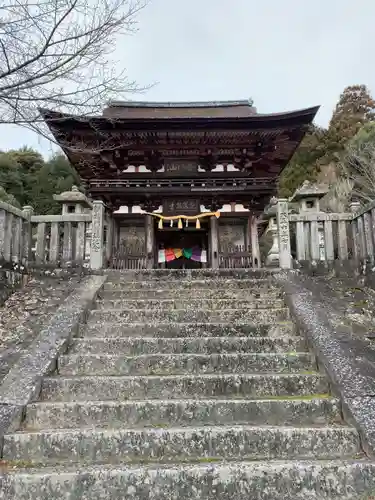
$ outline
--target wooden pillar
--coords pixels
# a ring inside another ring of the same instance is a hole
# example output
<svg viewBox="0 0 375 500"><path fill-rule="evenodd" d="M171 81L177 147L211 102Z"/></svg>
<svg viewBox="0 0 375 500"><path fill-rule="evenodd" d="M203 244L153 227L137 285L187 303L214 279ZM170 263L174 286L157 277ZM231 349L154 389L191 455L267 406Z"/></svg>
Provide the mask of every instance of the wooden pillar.
<svg viewBox="0 0 375 500"><path fill-rule="evenodd" d="M119 221L113 218L113 249L117 249L119 245L120 239L120 226Z"/></svg>
<svg viewBox="0 0 375 500"><path fill-rule="evenodd" d="M218 269L219 265L219 256L218 254L219 250L218 245L219 247L218 240L218 219L213 215L210 219L210 263L212 269Z"/></svg>
<svg viewBox="0 0 375 500"><path fill-rule="evenodd" d="M288 200L286 199L278 199L277 208L277 220L279 239L279 256L280 268L285 269L291 269L292 265L290 239L289 221Z"/></svg>
<svg viewBox="0 0 375 500"><path fill-rule="evenodd" d="M146 245L146 251L147 265L147 269L154 269L154 253L155 241L154 218L150 215L145 215L145 223Z"/></svg>
<svg viewBox="0 0 375 500"><path fill-rule="evenodd" d="M259 241L257 223L257 219L255 215L251 215L249 220L250 224L250 234L252 253L252 262L253 268L260 268L261 266Z"/></svg>
<svg viewBox="0 0 375 500"><path fill-rule="evenodd" d="M107 264L111 261L112 255L113 244L114 234L114 221L112 217L108 214L107 218L107 222L106 229L107 227L106 238L106 260Z"/></svg>
<svg viewBox="0 0 375 500"><path fill-rule="evenodd" d="M90 267L94 270L98 270L103 268L104 254L104 216L105 210L103 201L94 201L92 211L92 231L91 238L90 261Z"/></svg>

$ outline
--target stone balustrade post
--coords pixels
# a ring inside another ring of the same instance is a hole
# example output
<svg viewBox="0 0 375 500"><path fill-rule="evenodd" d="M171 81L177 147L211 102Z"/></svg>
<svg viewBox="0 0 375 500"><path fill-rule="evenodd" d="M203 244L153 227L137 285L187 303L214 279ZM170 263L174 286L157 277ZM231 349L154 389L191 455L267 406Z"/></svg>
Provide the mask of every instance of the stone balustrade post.
<svg viewBox="0 0 375 500"><path fill-rule="evenodd" d="M32 229L31 218L33 214L34 210L32 206L27 205L23 207L22 211L26 219L23 221L22 236L22 253L21 262L26 266L31 259L32 255L32 246L33 242L32 235Z"/></svg>

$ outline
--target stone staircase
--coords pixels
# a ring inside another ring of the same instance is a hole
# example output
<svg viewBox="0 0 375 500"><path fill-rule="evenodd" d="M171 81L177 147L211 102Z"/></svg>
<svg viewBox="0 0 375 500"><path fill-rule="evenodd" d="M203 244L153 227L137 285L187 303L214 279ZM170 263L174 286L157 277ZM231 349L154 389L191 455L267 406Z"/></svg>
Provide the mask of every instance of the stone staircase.
<svg viewBox="0 0 375 500"><path fill-rule="evenodd" d="M223 500L370 499L375 493L375 465L363 455L357 430L343 423L339 401L330 394L329 380L317 369L316 360L294 328L280 291L272 282L272 274L239 272L202 272L132 272L110 275L87 322L73 341L68 352L59 359L57 373L44 379L39 401L28 406L22 429L4 438L4 461L9 472L0 489L0 500Z"/></svg>

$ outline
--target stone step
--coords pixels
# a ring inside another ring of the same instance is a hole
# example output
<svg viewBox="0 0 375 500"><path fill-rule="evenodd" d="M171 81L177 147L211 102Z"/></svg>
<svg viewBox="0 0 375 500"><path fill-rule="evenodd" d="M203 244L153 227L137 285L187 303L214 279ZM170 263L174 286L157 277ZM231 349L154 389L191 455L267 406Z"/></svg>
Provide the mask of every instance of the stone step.
<svg viewBox="0 0 375 500"><path fill-rule="evenodd" d="M71 403L46 402L30 404L27 408L26 419L24 423L26 429L38 430L42 429L91 427L112 428L127 428L176 426L213 425L233 425L237 424L252 425L301 425L310 426L337 423L341 422L340 401L333 398L317 398L305 396L300 398L261 400L242 399L238 400L172 400L126 401L122 402L114 401Z"/></svg>
<svg viewBox="0 0 375 500"><path fill-rule="evenodd" d="M161 288L153 288L123 289L125 288L104 289L99 293L99 297L103 300L140 299L148 300L149 299L182 299L186 298L203 299L226 299L230 300L239 299L243 299L245 295L247 300L252 300L259 299L270 300L277 299L282 297L282 292L275 288L257 288L255 291L250 288L239 287L232 288L224 286L220 289L216 288L203 288L196 287L191 289L184 286L180 286L176 285L177 286Z"/></svg>
<svg viewBox="0 0 375 500"><path fill-rule="evenodd" d="M200 463L160 465L101 465L89 467L67 466L41 468L17 469L12 470L10 465L9 472L0 472L0 488L3 493L2 500L165 500L343 500L369 500L375 488L375 463L366 460L308 461L222 462L211 460L207 457Z"/></svg>
<svg viewBox="0 0 375 500"><path fill-rule="evenodd" d="M97 463L135 462L149 459L174 462L207 457L233 460L240 459L254 460L275 459L318 459L351 458L360 452L360 444L358 432L353 428L341 426L313 427L307 428L297 427L247 426L212 426L183 428L111 429L88 428L76 430L63 430L28 432L19 432L5 436L3 446L3 460L22 460L40 463L76 462Z"/></svg>
<svg viewBox="0 0 375 500"><path fill-rule="evenodd" d="M58 370L61 375L156 375L222 373L268 373L300 372L316 370L317 366L313 355L309 353L280 354L276 353L258 353L244 354L233 353L229 354L150 354L134 356L127 356L115 354L72 354L60 356Z"/></svg>
<svg viewBox="0 0 375 500"><path fill-rule="evenodd" d="M305 341L302 337L294 336L285 336L277 338L263 337L236 337L193 337L183 338L123 337L109 337L77 338L72 341L69 354L124 354L129 355L152 354L188 354L192 353L203 354L246 353L267 353L272 352L285 353L306 352Z"/></svg>
<svg viewBox="0 0 375 500"><path fill-rule="evenodd" d="M183 309L187 310L196 309L206 309L213 310L245 308L247 309L262 310L266 308L275 310L285 308L285 302L281 299L255 299L249 300L246 296L241 299L235 299L233 300L217 298L205 299L188 298L182 299L178 298L172 299L141 299L97 300L95 305L96 309L104 310L115 309L127 311L137 309L157 310L166 311L178 309Z"/></svg>
<svg viewBox="0 0 375 500"><path fill-rule="evenodd" d="M208 279L211 281L226 279L246 279L255 281L260 280L271 280L273 275L280 271L277 269L250 269L243 268L239 269L178 269L152 269L117 271L106 271L108 281L117 282L132 280L146 280L150 281L156 279L183 280L181 279L192 280L197 280Z"/></svg>
<svg viewBox="0 0 375 500"><path fill-rule="evenodd" d="M222 291L237 291L243 289L253 293L282 292L279 288L268 279L219 279L215 280L205 279L193 279L195 280L183 279L173 280L173 287L169 278L163 278L148 280L129 280L118 278L116 279L108 279L103 286L103 291L123 291L127 292L135 290L141 291L172 290L176 292L182 291L209 290L218 293Z"/></svg>
<svg viewBox="0 0 375 500"><path fill-rule="evenodd" d="M270 308L259 311L246 308L232 309L220 309L216 310L208 309L185 309L185 308L170 310L159 309L155 310L144 308L131 310L115 309L98 309L92 311L88 322L92 323L112 321L117 321L125 324L129 322L139 321L154 322L160 321L169 322L253 322L257 321L265 323L277 322L281 320L288 320L290 311L286 308L272 309Z"/></svg>
<svg viewBox="0 0 375 500"><path fill-rule="evenodd" d="M241 374L221 375L215 374L194 376L193 375L153 376L113 376L45 377L42 383L41 400L48 401L87 401L91 400L98 401L114 400L118 401L146 399L216 398L233 398L237 399L250 398L267 398L288 396L317 395L329 393L329 385L326 377L320 374Z"/></svg>
<svg viewBox="0 0 375 500"><path fill-rule="evenodd" d="M136 336L139 337L179 337L183 338L188 337L215 337L244 336L279 337L285 335L291 335L295 334L295 325L289 321L285 321L272 324L240 323L235 324L231 323L175 323L171 322L167 323L128 323L124 325L117 322L108 322L103 324L97 323L82 326L79 333L80 337L126 337Z"/></svg>

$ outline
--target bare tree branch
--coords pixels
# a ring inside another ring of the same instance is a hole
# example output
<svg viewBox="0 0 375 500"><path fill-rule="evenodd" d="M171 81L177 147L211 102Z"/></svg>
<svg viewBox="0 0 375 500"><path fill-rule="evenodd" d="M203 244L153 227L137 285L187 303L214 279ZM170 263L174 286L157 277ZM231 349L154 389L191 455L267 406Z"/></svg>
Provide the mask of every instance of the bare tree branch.
<svg viewBox="0 0 375 500"><path fill-rule="evenodd" d="M38 2L26 0L0 0L0 124L15 124L22 125L50 138L38 109L45 108L66 113L85 115L100 112L105 102L115 98L124 97L129 93L140 92L145 89L128 79L124 68L110 59L118 35L136 32L136 16L148 0L42 0Z"/></svg>
<svg viewBox="0 0 375 500"><path fill-rule="evenodd" d="M375 198L375 143L372 141L364 141L364 142L353 144L347 147L346 153L340 165L343 178L352 184L352 196L358 199L364 204L374 200Z"/></svg>

